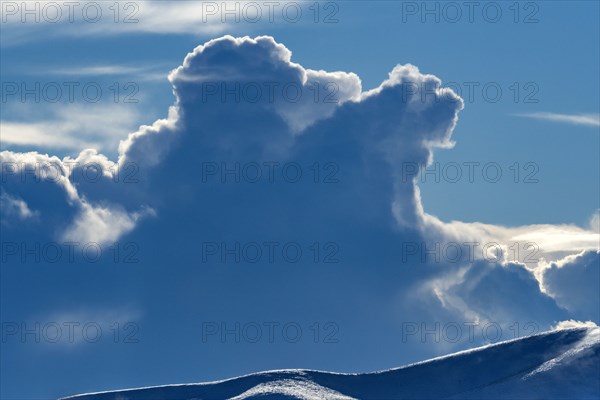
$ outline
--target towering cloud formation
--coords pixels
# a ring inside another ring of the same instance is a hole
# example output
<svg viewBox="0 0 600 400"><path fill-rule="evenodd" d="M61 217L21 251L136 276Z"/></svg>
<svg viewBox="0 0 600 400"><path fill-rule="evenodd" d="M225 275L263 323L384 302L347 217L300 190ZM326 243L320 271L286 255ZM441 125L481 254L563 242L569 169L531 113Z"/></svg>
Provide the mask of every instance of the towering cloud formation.
<svg viewBox="0 0 600 400"><path fill-rule="evenodd" d="M440 88L441 81L411 65L397 65L378 88L363 92L359 78L353 73L309 70L291 61L291 52L271 37L237 38L226 36L197 47L169 77L176 100L166 119L144 126L121 142L115 163L93 150L85 150L75 159L62 159L34 153L1 152L4 236L16 240L25 238L96 241L107 245L120 238L138 242L150 268L170 273L188 299L198 300L203 315L260 316L260 311L325 317L329 311L344 321L352 332L368 329L393 344L401 321L455 320L512 322L526 318L547 327L564 318L599 320L585 295L572 296L576 282L598 274L598 252L592 252L547 266L542 273L537 263L502 256L490 263L482 252L456 257L420 257L422 249L449 242L496 241L505 254L508 242L520 235L542 237L553 231L552 249L542 252L544 256L572 254L594 247L598 234L577 228L544 226L513 228L456 222L444 223L424 212L415 178L419 168L431 162L435 147L452 147L451 134L464 103L454 92ZM287 243L297 243L305 256L297 260L272 261L265 255L249 268L225 273L205 263L207 256L218 267L223 257L235 257L218 247L247 243L264 244L277 241L277 251ZM191 276L212 284L204 289L218 300L230 292L243 301L234 312L224 300L207 302L190 284ZM147 297L164 289L157 281L147 283ZM597 281L588 280L585 293L597 293ZM183 307L170 296L165 306ZM46 164L58 166L51 179ZM140 275L123 275L120 279L139 280ZM91 163L98 169L89 180ZM407 250L418 257L407 258Z"/></svg>
<svg viewBox="0 0 600 400"><path fill-rule="evenodd" d="M579 254L566 257L561 260L545 264L541 270L541 280L544 291L556 299L557 303L566 309L577 319L587 321L598 321L600 317L600 307L598 303L598 299L600 276L600 251L587 251Z"/></svg>

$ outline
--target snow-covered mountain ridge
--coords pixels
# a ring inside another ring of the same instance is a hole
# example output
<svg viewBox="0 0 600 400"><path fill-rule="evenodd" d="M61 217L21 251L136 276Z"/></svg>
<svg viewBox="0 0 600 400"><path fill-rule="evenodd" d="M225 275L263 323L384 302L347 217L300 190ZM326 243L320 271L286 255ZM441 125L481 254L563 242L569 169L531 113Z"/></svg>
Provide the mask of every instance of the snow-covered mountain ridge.
<svg viewBox="0 0 600 400"><path fill-rule="evenodd" d="M262 372L221 381L205 383L163 386L78 395L66 398L72 400L189 400L255 399L268 400L284 399L325 400L359 399L363 400L428 399L600 399L600 327L562 329L485 346L385 371L360 374L345 374L306 370L283 370Z"/></svg>

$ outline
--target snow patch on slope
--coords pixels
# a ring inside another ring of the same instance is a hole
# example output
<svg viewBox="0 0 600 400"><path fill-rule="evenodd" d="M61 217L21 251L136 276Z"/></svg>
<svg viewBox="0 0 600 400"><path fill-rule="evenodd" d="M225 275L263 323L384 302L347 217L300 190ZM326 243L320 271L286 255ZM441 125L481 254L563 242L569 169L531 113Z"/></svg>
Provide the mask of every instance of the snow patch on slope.
<svg viewBox="0 0 600 400"><path fill-rule="evenodd" d="M588 329L586 336L577 343L573 348L546 362L536 369L523 377L523 380L528 379L534 375L549 371L560 366L566 366L577 361L581 357L591 354L596 346L600 343L600 328Z"/></svg>
<svg viewBox="0 0 600 400"><path fill-rule="evenodd" d="M272 382L263 383L231 399L232 400L243 400L255 398L261 395L283 395L292 399L307 400L357 400L351 397L346 396L338 392L322 386L308 380L300 379L285 379Z"/></svg>

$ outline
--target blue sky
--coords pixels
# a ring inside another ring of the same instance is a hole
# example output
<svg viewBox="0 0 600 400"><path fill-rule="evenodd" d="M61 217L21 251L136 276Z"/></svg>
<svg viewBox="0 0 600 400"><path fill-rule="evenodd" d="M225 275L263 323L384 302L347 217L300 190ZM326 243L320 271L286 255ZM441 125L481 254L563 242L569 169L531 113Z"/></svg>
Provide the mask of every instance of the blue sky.
<svg viewBox="0 0 600 400"><path fill-rule="evenodd" d="M484 343L485 337L458 341L402 340L407 324L498 323L508 340L516 323L546 330L564 319L598 322L598 210L600 206L599 40L598 2L483 2L470 13L463 5L457 23L451 9L437 2L377 2L295 3L304 13L295 24L277 14L273 24L265 16L254 23L221 23L221 9L209 15L200 2L132 2L115 24L110 3L101 3L104 17L95 24L78 17L74 23L21 22L20 4L2 1L2 101L2 165L35 166L57 155L59 165L97 163L109 174L93 182L76 179L78 170L63 180L38 182L10 169L2 168L2 398L31 399L126 387L213 380L266 369L299 367L353 372L384 369ZM265 83L336 84L337 104L307 101L292 104L284 99L254 104L199 99L204 84ZM405 257L411 245L460 243L474 241L499 243L508 255L513 244L539 246L534 263L522 255L491 263L462 257L457 261ZM222 164L249 166L266 162L298 162L305 177L298 182L222 182L205 172ZM265 241L300 247L304 256L296 263L284 258L220 262L221 249L257 243L266 255ZM70 242L101 245L104 256L94 263L80 253L54 262L34 246ZM102 327L102 339L93 344L77 330L73 341L52 343L43 331L70 321ZM405 167L428 164L443 174L437 182L433 173L407 181L400 179ZM455 92L423 93L435 80L434 75ZM304 332L296 343L278 330L287 324ZM221 337L221 322L243 334L239 344L233 335ZM135 183L108 176L118 168L126 177L132 164ZM22 329L41 323L41 344ZM403 101L398 91L417 87L414 103ZM245 335L257 326L265 333L256 344ZM455 182L444 173L459 165L463 177ZM102 95L96 103L82 87L100 88ZM481 174L484 167L503 172L497 180ZM138 21L127 25L121 20L134 10ZM57 102L48 101L57 85L63 90ZM267 326L275 326L274 343L266 339ZM72 101L65 90L70 81L75 87ZM167 77L200 44L184 66ZM22 100L22 87L34 89ZM470 182L467 164L476 169ZM20 258L22 248L35 249ZM335 181L323 182L331 172ZM494 23L494 10L502 13Z"/></svg>

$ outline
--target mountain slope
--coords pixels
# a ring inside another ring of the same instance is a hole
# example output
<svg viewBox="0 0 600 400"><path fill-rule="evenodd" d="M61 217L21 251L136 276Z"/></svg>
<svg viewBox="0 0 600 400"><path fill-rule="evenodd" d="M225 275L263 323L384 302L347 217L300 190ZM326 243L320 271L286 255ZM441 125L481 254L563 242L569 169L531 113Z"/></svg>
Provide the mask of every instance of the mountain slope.
<svg viewBox="0 0 600 400"><path fill-rule="evenodd" d="M600 327L564 329L490 345L386 371L362 374L343 374L306 370L284 370L263 372L217 382L183 385L176 385L79 395L67 398L73 400L182 400L259 399L263 400L286 399L326 400L359 399L387 400L398 399L429 399L436 398L459 399L600 399Z"/></svg>

